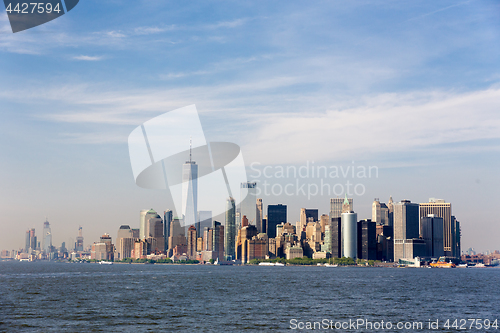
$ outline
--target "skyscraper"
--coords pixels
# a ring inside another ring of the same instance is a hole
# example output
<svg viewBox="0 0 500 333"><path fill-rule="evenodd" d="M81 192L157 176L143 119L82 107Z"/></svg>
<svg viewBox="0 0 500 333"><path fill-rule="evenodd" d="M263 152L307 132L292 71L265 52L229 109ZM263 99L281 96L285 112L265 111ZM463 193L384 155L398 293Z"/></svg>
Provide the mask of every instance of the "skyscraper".
<svg viewBox="0 0 500 333"><path fill-rule="evenodd" d="M235 214L235 200L231 197L226 200L225 226L225 244L224 248L225 254L225 260L231 260L235 258L235 239L236 235Z"/></svg>
<svg viewBox="0 0 500 333"><path fill-rule="evenodd" d="M376 224L369 219L365 219L358 222L358 258L368 260L376 260L377 254Z"/></svg>
<svg viewBox="0 0 500 333"><path fill-rule="evenodd" d="M444 222L442 218L437 216L433 214L430 214L426 217L422 217L420 220L420 235L426 243L426 257L436 257L444 256L443 233Z"/></svg>
<svg viewBox="0 0 500 333"><path fill-rule="evenodd" d="M257 182L245 182L241 184L241 194L240 198L246 198L240 202L240 217L246 216L249 224L256 226L257 208L256 188Z"/></svg>
<svg viewBox="0 0 500 333"><path fill-rule="evenodd" d="M342 257L349 257L355 259L357 258L357 214L352 211L342 213L341 217L341 221L342 249Z"/></svg>
<svg viewBox="0 0 500 333"><path fill-rule="evenodd" d="M193 225L197 222L197 199L198 189L197 185L198 177L198 166L195 161L192 160L191 149L190 147L190 160L185 162L182 169L182 211L184 222L186 226Z"/></svg>
<svg viewBox="0 0 500 333"><path fill-rule="evenodd" d="M340 218L343 211L342 207L346 198L349 204L349 208L348 211L353 211L353 199L351 198L347 198L347 194L346 193L345 198L331 198L330 201L330 218Z"/></svg>
<svg viewBox="0 0 500 333"><path fill-rule="evenodd" d="M190 260L191 259L195 259L196 257L197 238L196 235L197 234L196 229L193 224L188 228L187 239L187 254Z"/></svg>
<svg viewBox="0 0 500 333"><path fill-rule="evenodd" d="M380 203L380 200L376 197L372 205L372 217L371 221L376 223L378 225L390 225L389 216L389 210L386 204L384 203Z"/></svg>
<svg viewBox="0 0 500 333"><path fill-rule="evenodd" d="M287 223L287 205L278 204L276 205L268 205L267 210L267 232L268 238L276 238L276 226L282 223Z"/></svg>
<svg viewBox="0 0 500 333"><path fill-rule="evenodd" d="M44 223L42 237L42 251L43 251L48 254L51 250L52 244L52 238L50 225L46 218L46 220Z"/></svg>
<svg viewBox="0 0 500 333"><path fill-rule="evenodd" d="M117 253L117 259L121 260L125 258L130 257L131 244L133 244L133 233L129 225L121 225L117 233L116 243L117 247L116 251ZM128 253L124 253L125 251L124 247L126 247L126 241L120 241L123 239L129 239Z"/></svg>
<svg viewBox="0 0 500 333"><path fill-rule="evenodd" d="M266 230L264 225L263 224L263 202L261 198L258 198L256 203L257 207L256 206L257 212L256 221L256 225L259 233L266 233Z"/></svg>
<svg viewBox="0 0 500 333"><path fill-rule="evenodd" d="M202 233L203 228L207 227L211 227L213 226L212 219L212 211L199 211L198 214L198 220L196 226L197 232L197 236L198 238L203 236Z"/></svg>
<svg viewBox="0 0 500 333"><path fill-rule="evenodd" d="M140 211L140 223L139 228L140 232L139 233L139 237L141 240L146 238L146 215L148 211L147 209L144 209Z"/></svg>
<svg viewBox="0 0 500 333"><path fill-rule="evenodd" d="M217 259L222 260L223 260L224 256L224 227L220 222L216 221L214 221L213 226L213 243L212 241L213 246L212 250L214 253Z"/></svg>
<svg viewBox="0 0 500 333"><path fill-rule="evenodd" d="M394 205L394 261L397 262L398 260L403 258L412 259L416 256L425 256L425 245L424 241L419 239L419 205L415 203L412 203L408 200L402 200L401 202Z"/></svg>
<svg viewBox="0 0 500 333"><path fill-rule="evenodd" d="M444 251L446 256L455 257L460 256L460 253L456 253L456 242L455 235L456 233L455 226L452 222L451 218L452 214L452 210L451 203L447 203L441 199L430 198L428 203L420 203L420 218L429 216L427 214L434 214L435 216L443 218L444 225L443 234Z"/></svg>
<svg viewBox="0 0 500 333"><path fill-rule="evenodd" d="M169 248L168 245L168 241L170 234L170 227L173 217L173 213L171 210L168 210L164 211L164 219L163 226L164 232L163 230L164 244L164 248L166 252Z"/></svg>
<svg viewBox="0 0 500 333"><path fill-rule="evenodd" d="M83 251L84 244L84 240L82 232L82 228L83 227L79 226L78 233L78 235L76 239L75 250L76 251Z"/></svg>

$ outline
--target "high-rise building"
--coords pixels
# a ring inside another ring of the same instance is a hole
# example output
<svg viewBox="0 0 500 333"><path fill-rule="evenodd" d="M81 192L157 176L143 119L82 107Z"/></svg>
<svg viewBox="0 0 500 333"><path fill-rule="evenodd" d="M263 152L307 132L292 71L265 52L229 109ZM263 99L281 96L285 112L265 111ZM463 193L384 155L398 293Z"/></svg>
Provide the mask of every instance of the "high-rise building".
<svg viewBox="0 0 500 333"><path fill-rule="evenodd" d="M139 237L141 240L146 238L146 228L147 230L146 221L146 215L148 211L147 209L144 209L140 211L140 223L139 228L140 232L139 233Z"/></svg>
<svg viewBox="0 0 500 333"><path fill-rule="evenodd" d="M276 238L276 228L279 224L287 222L287 205L279 204L275 205L267 205L267 232L268 238Z"/></svg>
<svg viewBox="0 0 500 333"><path fill-rule="evenodd" d="M346 198L349 205L349 208L345 211L353 211L353 199L351 198L347 198L347 194L346 193L345 198L331 198L330 201L330 218L340 218L342 213L343 213L343 206Z"/></svg>
<svg viewBox="0 0 500 333"><path fill-rule="evenodd" d="M35 232L35 228L32 228L30 231L30 247L31 251L36 251L37 249L37 238Z"/></svg>
<svg viewBox="0 0 500 333"><path fill-rule="evenodd" d="M437 258L444 255L443 234L444 223L443 218L437 216L433 214L430 214L426 217L422 217L420 220L420 236L426 243L426 251L425 256Z"/></svg>
<svg viewBox="0 0 500 333"><path fill-rule="evenodd" d="M46 218L46 221L44 222L42 238L42 251L48 254L51 250L52 246L52 237L50 225Z"/></svg>
<svg viewBox="0 0 500 333"><path fill-rule="evenodd" d="M332 257L338 257L338 258L342 257L342 238L341 217L335 217L337 218L332 218L330 221L330 234L331 240L328 242L331 242L331 248L327 248L327 252L330 252ZM325 237L326 239L326 234Z"/></svg>
<svg viewBox="0 0 500 333"><path fill-rule="evenodd" d="M443 236L444 248L445 256L456 257L460 256L462 254L456 252L456 240L455 236L456 234L455 225L452 224L451 218L452 214L452 210L451 203L447 203L441 199L430 198L428 203L420 203L420 218L428 216L428 214L433 214L439 217L443 218L444 225Z"/></svg>
<svg viewBox="0 0 500 333"><path fill-rule="evenodd" d="M388 216L389 226L393 226L394 214L394 206L392 196L390 196L390 197L387 204L388 212Z"/></svg>
<svg viewBox="0 0 500 333"><path fill-rule="evenodd" d="M257 205L256 190L257 182L245 182L241 184L241 189L240 198L244 198L240 204L240 217L246 216L248 223L252 225L256 225L257 209Z"/></svg>
<svg viewBox="0 0 500 333"><path fill-rule="evenodd" d="M263 224L263 202L261 198L258 198L256 204L256 210L257 208L256 215L256 225L259 233L266 233L266 230L264 225Z"/></svg>
<svg viewBox="0 0 500 333"><path fill-rule="evenodd" d="M355 259L357 258L357 215L354 211L342 213L341 218L341 222L342 248L342 257L349 257Z"/></svg>
<svg viewBox="0 0 500 333"><path fill-rule="evenodd" d="M380 203L380 200L376 197L372 205L372 220L370 221L374 222L379 225L390 225L389 216L389 210L386 204L384 203Z"/></svg>
<svg viewBox="0 0 500 333"><path fill-rule="evenodd" d="M164 246L163 223L162 219L157 213L157 212L152 209L147 212L145 219L146 223L146 227L145 236L147 240L153 238L155 239L154 243L154 247L151 248L151 251L155 252L160 251L158 252L162 252L165 250ZM152 242L149 242L151 247Z"/></svg>
<svg viewBox="0 0 500 333"><path fill-rule="evenodd" d="M169 249L168 242L170 235L170 226L172 222L173 217L173 213L172 210L168 210L164 211L163 233L164 241L164 248L166 252Z"/></svg>
<svg viewBox="0 0 500 333"><path fill-rule="evenodd" d="M220 222L216 221L214 221L213 232L212 251L213 251L217 259L222 260L224 259L224 227Z"/></svg>
<svg viewBox="0 0 500 333"><path fill-rule="evenodd" d="M198 171L198 166L195 161L192 160L191 149L190 152L190 160L185 162L182 169L182 211L184 222L186 226L193 225L197 223L197 199L198 189L197 185Z"/></svg>
<svg viewBox="0 0 500 333"><path fill-rule="evenodd" d="M225 254L225 260L233 260L235 257L235 246L236 228L235 221L236 223L235 216L235 200L231 197L226 200L225 226L225 244L224 248Z"/></svg>
<svg viewBox="0 0 500 333"><path fill-rule="evenodd" d="M169 243L168 247L170 252L175 246L180 245L186 245L186 238L184 233L184 229L181 225L182 223L182 219L175 217L172 221L170 227L169 239Z"/></svg>
<svg viewBox="0 0 500 333"><path fill-rule="evenodd" d="M422 252L420 252L419 229L419 205L408 200L402 200L400 203L394 204L394 261L396 262L400 259L412 259L416 256L423 256L425 253L425 247L422 248Z"/></svg>
<svg viewBox="0 0 500 333"><path fill-rule="evenodd" d="M25 234L25 253L29 253L31 245L30 238L30 230L28 229Z"/></svg>
<svg viewBox="0 0 500 333"><path fill-rule="evenodd" d="M78 235L76 238L75 251L79 251L82 252L84 247L84 240L82 232L82 228L80 225L78 231Z"/></svg>
<svg viewBox="0 0 500 333"><path fill-rule="evenodd" d="M452 226L454 226L454 235L455 239L454 244L455 257L457 257L461 256L462 252L461 251L461 232L460 223L454 216L451 217L452 222Z"/></svg>
<svg viewBox="0 0 500 333"><path fill-rule="evenodd" d="M196 233L197 235L196 229L193 224L188 228L187 239L187 254L190 260L191 259L195 259L197 251L196 250L197 244L197 240Z"/></svg>
<svg viewBox="0 0 500 333"><path fill-rule="evenodd" d="M123 244L127 244L125 240L125 242L121 242L121 239L133 239L133 234L131 229L129 225L121 225L117 233L116 243L117 245L117 250L116 248L117 255L117 259L121 260L125 258L129 258L130 256L130 250L132 249L132 245L130 244L129 243L128 256L124 256L124 253Z"/></svg>
<svg viewBox="0 0 500 333"><path fill-rule="evenodd" d="M366 219L358 222L358 258L368 260L377 260L377 246L376 223L371 221L370 219Z"/></svg>

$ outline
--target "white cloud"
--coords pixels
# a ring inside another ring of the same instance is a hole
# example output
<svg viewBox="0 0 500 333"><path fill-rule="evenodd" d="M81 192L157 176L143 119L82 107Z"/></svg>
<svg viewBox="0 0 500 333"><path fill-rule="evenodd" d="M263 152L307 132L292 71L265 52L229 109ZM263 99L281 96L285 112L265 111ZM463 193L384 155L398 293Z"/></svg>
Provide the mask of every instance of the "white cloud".
<svg viewBox="0 0 500 333"><path fill-rule="evenodd" d="M103 57L101 56L95 56L79 55L81 56L76 56L72 58L76 60L89 61L98 61L103 59Z"/></svg>

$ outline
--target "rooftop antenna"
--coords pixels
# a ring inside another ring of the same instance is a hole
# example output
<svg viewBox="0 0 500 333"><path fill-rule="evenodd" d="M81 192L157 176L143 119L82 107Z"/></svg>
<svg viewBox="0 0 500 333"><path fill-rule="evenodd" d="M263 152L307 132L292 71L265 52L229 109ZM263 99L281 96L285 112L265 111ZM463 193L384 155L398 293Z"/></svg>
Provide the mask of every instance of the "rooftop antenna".
<svg viewBox="0 0 500 333"><path fill-rule="evenodd" d="M190 135L190 164L192 161L192 138Z"/></svg>

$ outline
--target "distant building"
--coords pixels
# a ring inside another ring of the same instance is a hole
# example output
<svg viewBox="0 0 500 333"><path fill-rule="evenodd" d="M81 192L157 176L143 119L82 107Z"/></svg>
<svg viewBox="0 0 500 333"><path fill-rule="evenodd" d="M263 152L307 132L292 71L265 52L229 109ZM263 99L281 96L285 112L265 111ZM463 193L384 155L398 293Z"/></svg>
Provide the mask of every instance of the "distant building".
<svg viewBox="0 0 500 333"><path fill-rule="evenodd" d="M203 231L205 227L213 227L213 223L212 219L213 219L212 215L212 211L199 211L198 214L198 221L196 225L197 234L197 238L203 236Z"/></svg>
<svg viewBox="0 0 500 333"><path fill-rule="evenodd" d="M394 260L396 263L400 259L412 259L416 256L423 256L425 253L425 242L422 251L419 251L421 242L419 241L419 205L408 200L402 200L401 202L394 205Z"/></svg>
<svg viewBox="0 0 500 333"><path fill-rule="evenodd" d="M78 252L83 252L84 248L84 240L82 231L82 227L80 226L79 225L78 234L78 235L76 239L75 247L75 251Z"/></svg>
<svg viewBox="0 0 500 333"><path fill-rule="evenodd" d="M195 225L197 222L198 208L197 203L198 185L197 187L198 173L198 166L195 161L192 160L191 155L191 147L190 149L190 160L184 163L182 169L182 212L185 225Z"/></svg>
<svg viewBox="0 0 500 333"><path fill-rule="evenodd" d="M231 197L226 200L225 226L225 245L224 243L225 259L227 260L231 260L235 258L235 252L236 230L236 219L235 214L236 210L235 203L234 199Z"/></svg>
<svg viewBox="0 0 500 333"><path fill-rule="evenodd" d="M349 257L355 259L357 258L357 215L354 211L342 213L341 219L342 251L342 257Z"/></svg>
<svg viewBox="0 0 500 333"><path fill-rule="evenodd" d="M131 244L134 239L133 237L133 233L129 225L122 225L119 229L117 235L116 241L117 247L117 259L121 260L125 258L129 258L130 257L130 253L133 247ZM125 252L123 248L123 244L128 244L128 247L126 253ZM122 239L130 239L129 243L125 242L121 242Z"/></svg>
<svg viewBox="0 0 500 333"><path fill-rule="evenodd" d="M266 233L266 229L264 224L263 223L263 202L261 198L258 198L256 202L256 210L257 208L256 214L257 212L256 219L256 225L259 233Z"/></svg>
<svg viewBox="0 0 500 333"><path fill-rule="evenodd" d="M302 258L303 256L303 250L301 247L297 246L291 246L293 247L288 247L285 251L286 259L288 260L298 258Z"/></svg>
<svg viewBox="0 0 500 333"><path fill-rule="evenodd" d="M139 238L141 239L145 239L146 237L146 227L147 229L146 222L146 215L148 211L147 209L142 209L140 212L140 222L139 226L140 226L139 230L140 230L139 234Z"/></svg>
<svg viewBox="0 0 500 333"><path fill-rule="evenodd" d="M197 233L196 229L193 224L188 228L187 239L187 255L190 259L194 259L196 256L197 250L196 252L197 240L197 236L196 238Z"/></svg>
<svg viewBox="0 0 500 333"><path fill-rule="evenodd" d="M425 257L432 257L436 258L444 256L443 231L444 227L444 219L433 214L428 214L428 216L420 218L420 236L426 243L426 250Z"/></svg>
<svg viewBox="0 0 500 333"><path fill-rule="evenodd" d="M377 260L377 242L376 227L376 223L368 219L358 221L358 239L357 243L358 247L358 258L368 260Z"/></svg>
<svg viewBox="0 0 500 333"><path fill-rule="evenodd" d="M456 227L451 218L452 214L452 210L451 203L447 203L441 199L430 198L428 203L420 203L420 218L429 216L427 214L433 214L437 217L443 218L444 226L443 232L443 236L444 248L445 256L454 257L460 257L461 253L456 253L457 249L456 240L456 233L457 235Z"/></svg>
<svg viewBox="0 0 500 333"><path fill-rule="evenodd" d="M47 219L44 223L42 237L42 248L41 250L47 254L51 252L52 246L52 237L50 225Z"/></svg>
<svg viewBox="0 0 500 333"><path fill-rule="evenodd" d="M224 227L220 222L216 221L214 221L213 226L214 224L213 231L213 242L212 240L213 245L212 250L216 253L217 259L222 260L220 261L224 260Z"/></svg>
<svg viewBox="0 0 500 333"><path fill-rule="evenodd" d="M330 218L340 218L343 211L343 207L345 199L346 198L334 198L330 199ZM353 211L353 199L351 198L347 198L347 193L346 195L347 201L349 205L348 211Z"/></svg>
<svg viewBox="0 0 500 333"><path fill-rule="evenodd" d="M166 252L169 248L170 227L171 224L173 219L173 214L172 210L168 210L164 211L163 229L164 245L164 249Z"/></svg>
<svg viewBox="0 0 500 333"><path fill-rule="evenodd" d="M287 205L279 204L274 205L267 205L267 232L268 238L272 238L276 237L276 226L282 223L287 223Z"/></svg>
<svg viewBox="0 0 500 333"><path fill-rule="evenodd" d="M372 222L373 222L379 225L391 225L389 219L389 210L386 204L384 203L380 203L380 200L376 197L372 205Z"/></svg>

